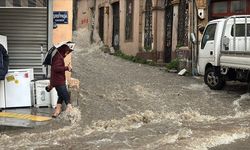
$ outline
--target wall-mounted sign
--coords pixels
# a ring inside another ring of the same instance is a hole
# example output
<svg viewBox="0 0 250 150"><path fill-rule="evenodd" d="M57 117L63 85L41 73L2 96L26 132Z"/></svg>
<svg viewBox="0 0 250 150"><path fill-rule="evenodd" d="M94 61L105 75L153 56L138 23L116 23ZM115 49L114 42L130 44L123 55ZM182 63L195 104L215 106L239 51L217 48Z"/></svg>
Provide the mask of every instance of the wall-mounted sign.
<svg viewBox="0 0 250 150"><path fill-rule="evenodd" d="M66 11L54 11L53 14L54 23L59 24L68 24L68 12Z"/></svg>

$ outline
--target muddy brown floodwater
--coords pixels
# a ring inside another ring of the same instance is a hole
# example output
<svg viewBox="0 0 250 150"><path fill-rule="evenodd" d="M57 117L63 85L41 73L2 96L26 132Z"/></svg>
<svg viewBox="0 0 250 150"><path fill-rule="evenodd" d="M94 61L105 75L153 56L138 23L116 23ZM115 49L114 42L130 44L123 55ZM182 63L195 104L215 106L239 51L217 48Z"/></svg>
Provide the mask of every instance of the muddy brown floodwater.
<svg viewBox="0 0 250 150"><path fill-rule="evenodd" d="M74 34L76 45L76 49L73 53L73 77L78 78L81 82L79 94L79 106L74 108L70 114L64 113L58 118L45 125L30 129L14 128L6 128L0 132L0 149L88 149L99 150L135 149L142 150L148 149L157 150L206 150L224 144L228 144L240 139L247 139L250 135L250 125L249 127L250 115L250 96L247 92L247 88L246 84L233 82L227 84L224 90L218 91L212 91L204 84L201 77L180 76L165 72L162 68L150 66L129 62L120 58L104 53L100 50L101 44L88 44L89 31L81 30Z"/></svg>

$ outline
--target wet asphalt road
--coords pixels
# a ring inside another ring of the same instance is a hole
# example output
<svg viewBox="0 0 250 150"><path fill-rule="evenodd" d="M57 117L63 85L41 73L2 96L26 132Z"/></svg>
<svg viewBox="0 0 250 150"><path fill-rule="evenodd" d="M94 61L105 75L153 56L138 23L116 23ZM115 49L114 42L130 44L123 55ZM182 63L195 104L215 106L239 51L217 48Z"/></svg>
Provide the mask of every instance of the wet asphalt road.
<svg viewBox="0 0 250 150"><path fill-rule="evenodd" d="M99 45L89 45L77 39L77 47L73 55L73 64L74 68L73 77L77 78L81 81L80 92L72 92L73 99L79 98L80 104L69 114L63 113L60 118L54 119L46 125L39 126L30 129L22 128L13 128L5 127L0 128L0 149L89 149L98 150L136 149L141 150L147 149L172 150L200 150L212 148L215 150L220 148L227 149L228 145L222 148L221 144L228 144L240 139L239 143L250 136L250 128L249 124L250 118L250 97L248 93L246 84L240 83L228 83L224 90L220 91L212 91L204 84L201 77L179 76L175 74L165 72L162 68L133 63L111 55L102 52Z"/></svg>

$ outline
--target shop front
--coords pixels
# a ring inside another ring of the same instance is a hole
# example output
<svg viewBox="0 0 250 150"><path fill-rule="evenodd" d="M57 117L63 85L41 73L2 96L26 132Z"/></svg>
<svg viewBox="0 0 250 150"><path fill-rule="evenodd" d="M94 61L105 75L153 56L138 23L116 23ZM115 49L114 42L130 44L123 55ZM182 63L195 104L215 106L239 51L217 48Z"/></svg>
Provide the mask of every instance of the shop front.
<svg viewBox="0 0 250 150"><path fill-rule="evenodd" d="M43 54L47 52L48 48L52 46L52 35L53 25L51 21L53 17L51 1L47 0L0 0L0 35L7 36L7 40L9 59L9 69L18 69L33 68L35 77L43 77L46 73L46 69L42 67Z"/></svg>

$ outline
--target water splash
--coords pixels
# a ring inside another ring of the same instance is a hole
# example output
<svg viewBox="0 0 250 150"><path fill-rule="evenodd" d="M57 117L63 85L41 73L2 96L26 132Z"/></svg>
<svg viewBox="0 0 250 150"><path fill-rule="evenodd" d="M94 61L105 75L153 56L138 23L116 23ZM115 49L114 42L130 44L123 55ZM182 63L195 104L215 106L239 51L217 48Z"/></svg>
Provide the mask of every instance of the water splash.
<svg viewBox="0 0 250 150"><path fill-rule="evenodd" d="M239 99L238 99L233 102L234 110L235 112L239 112L241 107L240 104L241 101L248 100L250 99L250 94L248 93L244 93L246 94L241 95Z"/></svg>
<svg viewBox="0 0 250 150"><path fill-rule="evenodd" d="M178 140L182 140L188 138L190 138L193 133L191 129L185 128L180 128L176 134L168 134L168 133L163 136L163 137L156 141L148 144L146 146L142 146L142 147L138 149L157 149L157 148L162 146L163 145L169 144L173 144L177 142Z"/></svg>
<svg viewBox="0 0 250 150"><path fill-rule="evenodd" d="M119 120L114 119L112 120L104 121L100 120L92 123L93 124L89 127L87 127L89 131L85 133L89 134L96 131L115 132L124 132L129 130L132 129L141 127L144 124L146 124L153 120L153 116L154 116L152 111L147 111L143 113L139 113L128 115L125 117Z"/></svg>
<svg viewBox="0 0 250 150"><path fill-rule="evenodd" d="M192 140L187 147L188 150L208 150L208 148L210 148L218 146L224 144L229 144L235 141L235 140L244 139L248 137L249 137L249 133L248 133L243 130L242 132L241 129L237 131L234 131L234 133L222 133L218 132L216 135L216 133L212 133L215 135L206 136L208 137L198 138Z"/></svg>
<svg viewBox="0 0 250 150"><path fill-rule="evenodd" d="M147 98L152 97L150 98L155 98L161 93L155 93L155 91L152 91L148 88L146 88L141 85L136 85L131 88L137 93L137 95L143 98Z"/></svg>
<svg viewBox="0 0 250 150"><path fill-rule="evenodd" d="M179 114L174 112L167 113L165 112L155 112L147 110L147 111L139 113L128 115L123 118L119 120L116 119L104 121L100 120L92 123L92 125L87 127L85 132L86 134L87 135L97 131L114 132L125 132L129 130L139 128L144 125L150 123L159 123L165 121L170 121L174 123L178 126L182 125L182 122L186 121L195 122L206 122L216 120L216 118L211 116L206 115L202 115L198 112L194 111L185 111Z"/></svg>
<svg viewBox="0 0 250 150"><path fill-rule="evenodd" d="M37 133L25 133L27 132L18 135L10 136L9 136L5 134L0 134L0 141L1 145L4 145L0 148L7 149L27 149L31 147L34 148L39 148L48 146L60 143L59 141L70 139L74 137L79 137L80 135L76 132L81 129L79 129L79 123L81 119L81 113L78 108L73 108L71 112L66 112L62 113L60 117L57 119L64 119L70 121L71 125L70 126L66 126L60 129L56 130L51 130L47 132Z"/></svg>
<svg viewBox="0 0 250 150"><path fill-rule="evenodd" d="M70 112L62 112L62 114L58 117L63 120L70 121L72 127L73 126L78 126L81 119L81 113L79 109L75 107L74 106Z"/></svg>

